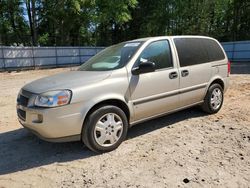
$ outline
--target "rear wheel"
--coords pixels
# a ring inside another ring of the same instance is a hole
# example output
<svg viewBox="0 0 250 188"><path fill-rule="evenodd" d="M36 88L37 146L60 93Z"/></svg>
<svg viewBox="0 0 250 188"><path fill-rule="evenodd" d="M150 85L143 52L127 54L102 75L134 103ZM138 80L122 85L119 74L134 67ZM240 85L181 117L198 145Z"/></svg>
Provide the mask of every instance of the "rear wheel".
<svg viewBox="0 0 250 188"><path fill-rule="evenodd" d="M210 86L205 97L204 102L202 106L203 111L204 111L211 114L216 113L221 109L223 102L224 98L222 86L216 83Z"/></svg>
<svg viewBox="0 0 250 188"><path fill-rule="evenodd" d="M128 123L127 118L124 112L119 108L115 106L102 106L88 116L85 123L84 124L82 134L82 139L84 143L87 147L95 152L100 153L112 151L118 147L126 137L128 128Z"/></svg>

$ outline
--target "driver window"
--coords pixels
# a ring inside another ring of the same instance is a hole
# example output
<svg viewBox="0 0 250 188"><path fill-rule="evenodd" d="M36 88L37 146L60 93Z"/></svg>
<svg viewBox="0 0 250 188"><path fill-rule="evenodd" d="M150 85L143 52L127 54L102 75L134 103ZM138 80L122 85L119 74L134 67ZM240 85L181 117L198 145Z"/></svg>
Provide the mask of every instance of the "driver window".
<svg viewBox="0 0 250 188"><path fill-rule="evenodd" d="M139 59L141 59L145 61L147 61L147 60L155 63L156 67L156 69L162 69L166 68L173 67L171 53L169 42L166 40L163 40L159 41L153 42L146 47L141 54Z"/></svg>

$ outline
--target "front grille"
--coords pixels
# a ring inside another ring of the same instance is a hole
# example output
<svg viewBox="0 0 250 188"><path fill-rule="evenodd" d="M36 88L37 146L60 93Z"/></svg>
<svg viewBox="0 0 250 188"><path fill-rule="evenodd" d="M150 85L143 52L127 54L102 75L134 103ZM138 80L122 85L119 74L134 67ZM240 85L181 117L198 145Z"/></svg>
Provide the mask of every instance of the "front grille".
<svg viewBox="0 0 250 188"><path fill-rule="evenodd" d="M21 94L20 95L18 99L17 100L17 104L19 105L23 105L21 106L27 107L28 106L29 98L26 97Z"/></svg>
<svg viewBox="0 0 250 188"><path fill-rule="evenodd" d="M22 89L21 90L19 93L19 95L17 99L17 104L22 106L27 107L29 102L29 100L32 96L34 94L30 92Z"/></svg>
<svg viewBox="0 0 250 188"><path fill-rule="evenodd" d="M20 109L17 109L17 111L18 117L24 121L26 120L26 112Z"/></svg>
<svg viewBox="0 0 250 188"><path fill-rule="evenodd" d="M28 107L29 100L31 99L33 94L30 92L22 89L19 93L17 100L17 114L20 119L24 121L26 121L26 113L25 108Z"/></svg>

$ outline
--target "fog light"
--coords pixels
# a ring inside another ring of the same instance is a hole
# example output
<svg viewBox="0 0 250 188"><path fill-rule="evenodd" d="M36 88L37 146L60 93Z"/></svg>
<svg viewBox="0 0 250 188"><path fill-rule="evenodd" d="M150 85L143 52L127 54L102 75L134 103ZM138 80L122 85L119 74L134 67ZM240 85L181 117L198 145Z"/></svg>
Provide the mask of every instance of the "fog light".
<svg viewBox="0 0 250 188"><path fill-rule="evenodd" d="M43 121L43 116L40 114L32 114L32 122L35 123L42 123Z"/></svg>

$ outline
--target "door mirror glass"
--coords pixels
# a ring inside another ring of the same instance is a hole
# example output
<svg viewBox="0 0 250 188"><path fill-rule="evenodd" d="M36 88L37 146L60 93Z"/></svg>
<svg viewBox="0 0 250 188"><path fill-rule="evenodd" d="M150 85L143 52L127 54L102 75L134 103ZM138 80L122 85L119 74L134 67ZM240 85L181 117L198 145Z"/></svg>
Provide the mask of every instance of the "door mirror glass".
<svg viewBox="0 0 250 188"><path fill-rule="evenodd" d="M155 70L155 63L142 58L140 58L140 61L139 66L132 69L132 74L137 75L145 73L154 72Z"/></svg>

